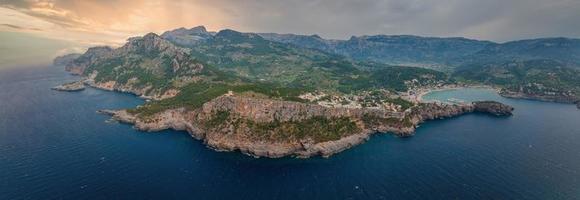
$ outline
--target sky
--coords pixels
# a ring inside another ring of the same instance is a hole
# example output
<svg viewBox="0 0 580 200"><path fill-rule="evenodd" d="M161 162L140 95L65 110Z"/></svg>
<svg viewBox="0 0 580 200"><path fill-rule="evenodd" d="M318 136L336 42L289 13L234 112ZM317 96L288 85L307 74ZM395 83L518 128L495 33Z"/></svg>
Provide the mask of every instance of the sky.
<svg viewBox="0 0 580 200"><path fill-rule="evenodd" d="M315 34L332 39L348 39L351 35L398 34L409 34L425 36L456 37L464 37L501 42L529 38L562 36L580 38L580 0L338 0L147 0L0 0L0 31L23 33L41 37L70 41L88 46L95 45L120 45L129 37L152 32L160 33L176 28L203 25L215 31L227 28L245 32L275 32L280 33Z"/></svg>
<svg viewBox="0 0 580 200"><path fill-rule="evenodd" d="M396 34L409 34L427 36L453 37L458 36L499 42L526 38L563 36L568 37L580 37L580 0L390 0L202 0L6 0L0 0L0 31L23 32L46 37L71 40L84 43L101 44L122 43L128 37L151 32L161 33L174 28L204 25L210 30L233 29L246 32L268 32L310 34L316 34L333 39L348 39L351 35Z"/></svg>

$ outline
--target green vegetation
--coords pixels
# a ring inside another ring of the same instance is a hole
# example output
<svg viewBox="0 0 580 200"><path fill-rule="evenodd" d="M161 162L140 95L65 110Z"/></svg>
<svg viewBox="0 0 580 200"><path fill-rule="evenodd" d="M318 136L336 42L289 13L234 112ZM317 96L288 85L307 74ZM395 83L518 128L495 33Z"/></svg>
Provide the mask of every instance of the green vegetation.
<svg viewBox="0 0 580 200"><path fill-rule="evenodd" d="M132 79L136 81L131 82L132 86L136 88L144 88L150 86L153 90L162 91L171 88L173 79L176 75L172 70L169 58L165 57L161 58L165 61L159 63L159 65L147 66L143 67L142 63L153 63L157 62L146 57L128 57L124 58L120 57L109 59L89 66L86 70L86 72L90 73L94 71L98 71L95 81L100 82L115 81L120 84L127 84Z"/></svg>
<svg viewBox="0 0 580 200"><path fill-rule="evenodd" d="M124 63L121 59L111 59L97 65L92 65L85 70L88 71L98 70L98 73L96 77L95 76L95 81L100 82L102 82L108 80L112 80L115 78L114 74L115 76L117 70L116 69Z"/></svg>
<svg viewBox="0 0 580 200"><path fill-rule="evenodd" d="M248 127L253 130L254 137L255 136L262 139L273 139L286 141L291 140L298 140L310 138L316 143L337 140L346 136L358 133L361 131L356 124L356 123L349 118L345 117L335 118L329 118L321 116L317 116L312 118L300 121L295 121L283 122L275 121L267 123L256 123L251 121L247 121Z"/></svg>
<svg viewBox="0 0 580 200"><path fill-rule="evenodd" d="M346 77L340 81L339 90L342 92L348 93L354 91L367 90L370 88L381 88L390 89L396 91L406 91L410 85L415 86L424 86L436 84L447 80L447 76L445 73L427 69L411 67L389 66L373 70L358 76Z"/></svg>
<svg viewBox="0 0 580 200"><path fill-rule="evenodd" d="M378 117L374 115L368 114L364 114L362 118L363 123L367 126L371 126L370 127L379 125L384 124L394 125L401 122L401 120L397 118L386 118Z"/></svg>
<svg viewBox="0 0 580 200"><path fill-rule="evenodd" d="M225 123L230 116L230 112L228 111L218 111L213 117L213 118L206 123L206 126L211 128L216 127Z"/></svg>
<svg viewBox="0 0 580 200"><path fill-rule="evenodd" d="M130 40L130 42L124 46L114 50L107 48L94 48L78 58L74 62L79 66L87 65L83 73L88 76L96 71L95 82L101 83L111 81L137 90L146 89L145 95L160 95L167 90L179 87L176 83L181 83L182 79L186 80L198 73L203 67L201 63L187 54L187 50L172 46L172 44L153 34L148 34L147 36Z"/></svg>
<svg viewBox="0 0 580 200"><path fill-rule="evenodd" d="M229 111L218 111L205 123L206 129L220 129L226 126L233 125L237 131L240 126L245 126L252 130L251 132L246 132L243 134L250 134L251 137L261 140L292 141L297 141L305 139L312 139L316 143L336 140L349 135L360 133L361 130L354 121L347 117L334 117L328 118L324 116L316 116L305 120L281 122L277 120L269 122L257 122L247 119L239 118L233 115L231 115ZM230 123L225 123L229 121Z"/></svg>
<svg viewBox="0 0 580 200"><path fill-rule="evenodd" d="M143 117L149 116L167 109L179 108L184 107L190 109L195 109L200 107L205 103L217 97L225 94L229 91L235 92L235 93L252 92L263 94L270 98L282 100L295 101L303 101L297 97L305 91L302 89L281 87L271 84L247 84L233 85L222 83L196 82L197 83L192 83L182 88L177 96L159 101L153 101L135 109L128 110L133 113Z"/></svg>
<svg viewBox="0 0 580 200"><path fill-rule="evenodd" d="M395 67L377 63L352 61L344 57L306 48L300 48L296 46L269 41L255 34L248 34L227 30L221 32L212 39L190 46L192 56L209 65L214 67L213 72L220 71L236 75L249 81L273 83L289 87L305 87L310 88L314 87L319 90L349 93L377 88L382 88L404 92L407 88L406 81L417 80L415 84L422 85L432 84L447 78L444 73L426 69L407 67Z"/></svg>
<svg viewBox="0 0 580 200"><path fill-rule="evenodd" d="M366 91L359 94L356 96L358 97L362 107L377 107L385 103L389 103L401 106L401 110L405 110L409 108L414 106L414 103L411 102L401 98L402 97L395 97L397 98L392 97L392 93L387 91L381 90L373 90L375 91L368 92ZM345 103L348 104L348 102Z"/></svg>
<svg viewBox="0 0 580 200"><path fill-rule="evenodd" d="M405 110L414 106L415 105L411 102L406 100L399 97L399 98L392 99L392 98L385 99L386 102L392 103L398 105L400 105L402 110Z"/></svg>
<svg viewBox="0 0 580 200"><path fill-rule="evenodd" d="M537 95L572 96L580 97L580 70L568 67L564 64L553 60L529 60L527 61L515 61L495 63L478 66L472 66L460 70L453 75L457 80L467 80L482 83L496 85L503 87L511 91L520 91L528 94Z"/></svg>

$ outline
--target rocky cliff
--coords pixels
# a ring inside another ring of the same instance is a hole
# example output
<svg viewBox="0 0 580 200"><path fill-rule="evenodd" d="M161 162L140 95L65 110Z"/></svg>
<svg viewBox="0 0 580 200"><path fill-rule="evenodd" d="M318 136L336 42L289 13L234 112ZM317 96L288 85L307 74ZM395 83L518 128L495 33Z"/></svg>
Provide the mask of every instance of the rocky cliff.
<svg viewBox="0 0 580 200"><path fill-rule="evenodd" d="M151 116L141 116L126 110L112 111L107 110L101 112L112 115L118 121L133 124L136 129L144 131L158 131L166 129L184 130L189 132L193 137L201 140L211 148L220 151L239 151L249 155L275 158L287 156L308 157L320 155L326 157L357 145L367 140L371 134L382 132L388 132L403 136L411 136L417 125L427 120L437 119L456 116L472 112L481 112L496 115L511 115L512 107L495 102L475 102L471 104L452 105L428 103L419 105L406 112L394 112L376 109L356 108L332 108L311 104L234 96L222 96L204 104L201 108L190 110L183 108L167 110Z"/></svg>

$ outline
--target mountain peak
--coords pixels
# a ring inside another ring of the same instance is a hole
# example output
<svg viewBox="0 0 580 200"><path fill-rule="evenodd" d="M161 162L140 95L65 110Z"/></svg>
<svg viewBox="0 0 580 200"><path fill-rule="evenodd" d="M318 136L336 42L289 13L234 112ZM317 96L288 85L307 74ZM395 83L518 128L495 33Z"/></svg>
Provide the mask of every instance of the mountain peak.
<svg viewBox="0 0 580 200"><path fill-rule="evenodd" d="M151 32L143 36L143 39L161 39L161 38L158 34Z"/></svg>
<svg viewBox="0 0 580 200"><path fill-rule="evenodd" d="M113 50L114 49L108 46L96 46L94 47L89 47L86 52L90 53L97 52L108 52Z"/></svg>
<svg viewBox="0 0 580 200"><path fill-rule="evenodd" d="M190 29L189 30L190 32L199 33L208 33L206 28L202 25L201 26L197 26Z"/></svg>
<svg viewBox="0 0 580 200"><path fill-rule="evenodd" d="M216 35L216 36L221 37L225 37L235 35L243 35L243 33L230 29L226 29L219 31Z"/></svg>
<svg viewBox="0 0 580 200"><path fill-rule="evenodd" d="M171 43L155 33L149 33L141 37L136 37L130 38L126 44L122 47L123 51L131 51L135 52L142 51L162 51L169 48L173 48L173 45Z"/></svg>
<svg viewBox="0 0 580 200"><path fill-rule="evenodd" d="M229 29L225 29L220 31L215 35L216 38L229 39L227 40L239 41L258 40L263 40L263 38L257 34L251 33L244 33Z"/></svg>
<svg viewBox="0 0 580 200"><path fill-rule="evenodd" d="M208 39L212 37L213 33L208 32L204 26L198 26L188 29L184 28L184 27L164 32L161 37L175 44L182 46L192 46L196 44L201 41Z"/></svg>
<svg viewBox="0 0 580 200"><path fill-rule="evenodd" d="M204 26L198 26L188 29L183 27L168 31L165 32L160 36L165 38L170 37L180 36L187 35L208 35L210 34Z"/></svg>

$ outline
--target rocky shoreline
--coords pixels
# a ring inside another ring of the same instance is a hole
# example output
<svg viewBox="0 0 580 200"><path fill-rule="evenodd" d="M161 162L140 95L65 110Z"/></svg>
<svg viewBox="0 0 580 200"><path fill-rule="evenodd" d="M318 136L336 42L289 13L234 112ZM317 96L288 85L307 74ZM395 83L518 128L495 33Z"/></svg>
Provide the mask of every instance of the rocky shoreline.
<svg viewBox="0 0 580 200"><path fill-rule="evenodd" d="M148 95L146 94L151 90L151 86L140 87L136 87L130 83L121 84L115 81L97 82L95 79L96 74L94 73L87 76L83 76L84 78L82 82L85 85L94 88L107 91L112 91L126 93L135 95L140 98L147 100L160 100L173 97L177 95L179 91L175 89L170 89L162 93L152 93ZM79 75L67 70L69 72L71 72L71 74L81 76ZM52 89L56 89L56 87Z"/></svg>
<svg viewBox="0 0 580 200"><path fill-rule="evenodd" d="M541 101L548 102L563 103L572 104L576 104L577 108L580 109L580 98L573 96L556 96L540 95L528 94L520 92L516 92L504 90L501 90L498 94L503 97L507 98L518 99L523 99Z"/></svg>
<svg viewBox="0 0 580 200"><path fill-rule="evenodd" d="M204 104L201 108L193 110L182 108L163 111L152 116L142 117L133 114L126 110L103 110L99 113L111 115L113 119L125 123L132 124L137 130L152 132L168 129L186 131L195 138L201 140L209 147L218 151L239 151L250 156L276 158L290 156L305 158L316 156L328 157L335 154L365 142L374 133L391 133L404 137L413 135L416 127L425 121L453 117L473 112L487 113L496 116L510 116L514 108L497 102L485 101L468 104L453 105L433 103L427 103L421 104L405 112L392 112L376 109L330 108L312 104L232 96L222 96ZM317 117L322 117L335 119L344 118L349 120L356 125L356 131L335 139L318 141L312 138L278 138L284 133L276 132L280 128L270 125L275 122L281 127L288 127L291 123L299 124ZM269 130L264 133L256 124L270 124ZM223 117L218 123L214 123L219 113L227 112L227 117Z"/></svg>

